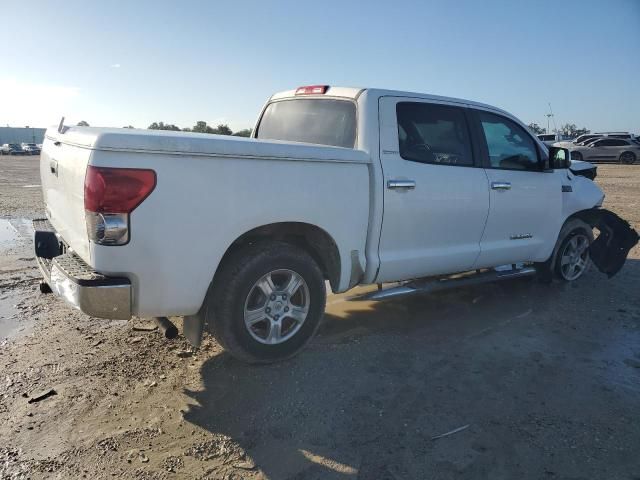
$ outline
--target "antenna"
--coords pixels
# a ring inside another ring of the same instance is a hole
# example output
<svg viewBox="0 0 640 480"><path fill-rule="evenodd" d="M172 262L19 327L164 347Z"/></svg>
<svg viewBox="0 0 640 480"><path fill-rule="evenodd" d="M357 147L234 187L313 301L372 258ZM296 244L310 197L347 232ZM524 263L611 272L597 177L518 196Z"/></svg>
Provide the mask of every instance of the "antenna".
<svg viewBox="0 0 640 480"><path fill-rule="evenodd" d="M63 133L64 127L64 123L65 117L63 116L60 121L58 127L58 133Z"/></svg>

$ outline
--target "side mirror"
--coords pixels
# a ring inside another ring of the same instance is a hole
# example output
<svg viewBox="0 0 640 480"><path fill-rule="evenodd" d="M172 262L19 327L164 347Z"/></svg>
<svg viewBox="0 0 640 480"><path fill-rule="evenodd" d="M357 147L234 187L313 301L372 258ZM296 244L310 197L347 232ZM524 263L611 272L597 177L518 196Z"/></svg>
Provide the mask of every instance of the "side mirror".
<svg viewBox="0 0 640 480"><path fill-rule="evenodd" d="M568 149L557 147L549 147L549 169L564 169L569 168L570 160L570 154Z"/></svg>

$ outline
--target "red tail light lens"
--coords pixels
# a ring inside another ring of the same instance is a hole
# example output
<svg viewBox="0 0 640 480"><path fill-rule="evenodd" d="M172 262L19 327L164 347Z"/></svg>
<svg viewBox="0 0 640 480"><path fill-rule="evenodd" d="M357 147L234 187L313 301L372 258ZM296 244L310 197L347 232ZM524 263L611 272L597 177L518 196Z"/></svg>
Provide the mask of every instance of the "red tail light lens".
<svg viewBox="0 0 640 480"><path fill-rule="evenodd" d="M86 173L84 187L84 205L86 211L105 213L130 213L146 199L154 189L156 184L156 172L149 169L114 168L89 166Z"/></svg>

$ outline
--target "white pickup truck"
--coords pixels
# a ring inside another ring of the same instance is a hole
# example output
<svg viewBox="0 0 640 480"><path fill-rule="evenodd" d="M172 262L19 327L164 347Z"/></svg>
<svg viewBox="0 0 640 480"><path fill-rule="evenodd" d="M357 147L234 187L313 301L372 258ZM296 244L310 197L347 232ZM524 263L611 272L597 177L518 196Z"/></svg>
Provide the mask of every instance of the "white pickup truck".
<svg viewBox="0 0 640 480"><path fill-rule="evenodd" d="M369 296L378 299L472 281L508 278L536 273L548 281L552 275L569 282L582 276L591 261L610 276L618 272L639 236L626 222L600 207L605 195L593 181L569 171L567 150L545 147L519 120L498 108L466 100L388 90L310 86L273 95L263 108L251 139L192 133L61 126L47 130L41 158L41 174L47 219L36 220L35 249L45 281L42 291L50 289L87 314L102 318L185 316L184 333L197 346L205 324L218 341L236 357L251 362L270 362L293 356L312 338L322 317L326 298L325 279L336 293L363 284L398 282ZM593 227L601 233L594 243Z"/></svg>

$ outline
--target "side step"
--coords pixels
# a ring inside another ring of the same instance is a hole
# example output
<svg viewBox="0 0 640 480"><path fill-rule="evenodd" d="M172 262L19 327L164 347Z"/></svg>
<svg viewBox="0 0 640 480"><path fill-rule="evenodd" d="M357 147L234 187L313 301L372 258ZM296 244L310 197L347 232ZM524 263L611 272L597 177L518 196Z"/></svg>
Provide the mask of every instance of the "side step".
<svg viewBox="0 0 640 480"><path fill-rule="evenodd" d="M384 300L395 297L420 293L427 293L439 291L447 289L492 282L524 277L535 275L536 269L532 266L513 265L509 267L500 267L490 270L482 270L476 273L459 274L459 275L444 277L432 277L424 279L419 279L410 281L399 286L383 289L358 297L357 300Z"/></svg>

